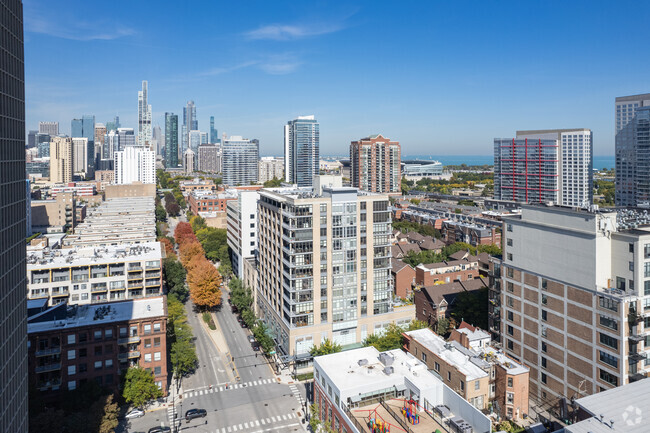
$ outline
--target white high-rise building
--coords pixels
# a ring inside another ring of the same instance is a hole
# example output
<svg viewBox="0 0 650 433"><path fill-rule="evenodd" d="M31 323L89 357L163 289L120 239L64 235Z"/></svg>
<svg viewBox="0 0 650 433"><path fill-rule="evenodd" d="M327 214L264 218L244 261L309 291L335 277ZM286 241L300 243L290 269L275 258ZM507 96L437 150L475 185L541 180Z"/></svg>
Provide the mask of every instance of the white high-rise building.
<svg viewBox="0 0 650 433"><path fill-rule="evenodd" d="M152 107L148 103L148 83L145 79L142 83L142 90L138 92L138 129L137 144L141 146L151 146L152 136Z"/></svg>
<svg viewBox="0 0 650 433"><path fill-rule="evenodd" d="M81 137L72 137L72 144L73 150L72 154L73 166L73 174L78 175L84 176L87 170L88 150L88 139Z"/></svg>
<svg viewBox="0 0 650 433"><path fill-rule="evenodd" d="M266 182L275 178L279 179L284 180L284 162L282 158L268 157L262 157L259 162L258 167L258 182L262 183Z"/></svg>
<svg viewBox="0 0 650 433"><path fill-rule="evenodd" d="M187 173L191 173L195 171L195 152L190 148L189 148L184 152L183 157L183 163L184 171Z"/></svg>
<svg viewBox="0 0 650 433"><path fill-rule="evenodd" d="M127 184L135 182L141 182L147 184L156 184L155 159L155 152L143 146L128 146L122 150L114 153L114 182L117 184Z"/></svg>
<svg viewBox="0 0 650 433"><path fill-rule="evenodd" d="M531 203L550 202L567 206L583 206L593 203L593 135L590 129L559 129L547 130L517 131L516 138L494 139L494 195L496 199Z"/></svg>
<svg viewBox="0 0 650 433"><path fill-rule="evenodd" d="M198 147L200 146L201 142L201 136L202 132L198 130L190 130L188 136L189 134L189 147L195 154L198 153Z"/></svg>
<svg viewBox="0 0 650 433"><path fill-rule="evenodd" d="M227 240L231 250L231 260L233 273L240 279L244 279L244 271L243 260L256 256L257 246L257 204L260 196L258 191L240 191L237 200L229 200L227 203Z"/></svg>
<svg viewBox="0 0 650 433"><path fill-rule="evenodd" d="M59 135L59 123L57 122L39 122L39 134L47 134L51 136L55 136Z"/></svg>
<svg viewBox="0 0 650 433"><path fill-rule="evenodd" d="M222 177L223 183L230 186L249 185L257 182L259 153L259 141L256 139L251 140L242 138L241 136L232 136L228 139L223 141L222 150Z"/></svg>
<svg viewBox="0 0 650 433"><path fill-rule="evenodd" d="M284 173L286 182L294 184L298 186L311 186L313 182L313 177L319 174L319 165L320 161L319 152L319 124L313 115L308 116L301 116L296 119L289 121L285 126L284 132L285 148L284 156L285 160L285 168Z"/></svg>

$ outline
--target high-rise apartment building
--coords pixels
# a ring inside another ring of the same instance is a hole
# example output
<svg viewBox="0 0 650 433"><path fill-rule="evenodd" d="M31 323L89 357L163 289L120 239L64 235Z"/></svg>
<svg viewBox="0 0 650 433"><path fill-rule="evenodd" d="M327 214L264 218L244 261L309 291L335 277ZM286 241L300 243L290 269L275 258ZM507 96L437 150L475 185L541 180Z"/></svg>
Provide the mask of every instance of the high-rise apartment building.
<svg viewBox="0 0 650 433"><path fill-rule="evenodd" d="M209 173L216 173L221 171L221 159L220 146L213 144L201 144L198 149L198 171Z"/></svg>
<svg viewBox="0 0 650 433"><path fill-rule="evenodd" d="M640 117L638 126L636 116L638 110L650 106L650 93L615 98L616 119L615 124L615 200L617 206L636 206L640 204L645 204L649 201L648 192L650 186L648 176L648 150L647 136L643 136L645 114Z"/></svg>
<svg viewBox="0 0 650 433"><path fill-rule="evenodd" d="M0 43L0 122L0 205L1 212L0 233L0 297L0 328L3 334L0 345L0 431L21 433L28 432L28 406L27 395L28 385L27 362L27 331L25 237L26 226L25 163L25 110L23 23L22 2L18 0L0 0L0 25L2 32Z"/></svg>
<svg viewBox="0 0 650 433"><path fill-rule="evenodd" d="M532 203L550 202L568 206L587 206L593 202L593 179L592 175L593 163L593 143L591 129L559 129L554 130L518 131L514 139L494 139L494 195L495 199Z"/></svg>
<svg viewBox="0 0 650 433"><path fill-rule="evenodd" d="M90 174L94 173L95 159L95 115L83 115L81 119L73 119L71 123L71 137L76 138L78 137L87 139L87 149L86 153L87 163L87 168L86 172Z"/></svg>
<svg viewBox="0 0 650 433"><path fill-rule="evenodd" d="M183 166L185 173L193 173L195 170L195 158L196 156L194 151L190 148L189 148L184 152L183 157Z"/></svg>
<svg viewBox="0 0 650 433"><path fill-rule="evenodd" d="M107 132L106 126L102 123L95 123L95 142L94 155L95 161L97 161L104 158L103 151L104 150L105 136Z"/></svg>
<svg viewBox="0 0 650 433"><path fill-rule="evenodd" d="M119 136L116 130L111 130L105 134L104 139L104 144L102 152L102 159L106 160L107 158L112 160L114 156L114 152L120 150L119 143Z"/></svg>
<svg viewBox="0 0 650 433"><path fill-rule="evenodd" d="M258 182L263 183L273 179L277 179L284 180L284 161L282 158L268 157L263 157L259 160L258 171Z"/></svg>
<svg viewBox="0 0 650 433"><path fill-rule="evenodd" d="M182 138L182 146L181 153L185 152L189 145L189 132L193 130L198 130L198 122L196 118L196 109L194 101L189 100L183 110Z"/></svg>
<svg viewBox="0 0 650 433"><path fill-rule="evenodd" d="M147 184L156 184L155 159L155 153L144 146L128 146L123 149L114 153L114 184L127 184L135 182L139 182Z"/></svg>
<svg viewBox="0 0 650 433"><path fill-rule="evenodd" d="M366 191L382 193L401 193L401 148L399 142L393 141L379 134L363 138L358 141L353 141L350 146L351 182L352 186Z"/></svg>
<svg viewBox="0 0 650 433"><path fill-rule="evenodd" d="M227 239L231 252L231 260L233 272L240 279L244 279L244 260L254 257L257 252L257 230L258 226L257 219L257 205L259 198L259 192L255 191L238 191L237 200L228 200L226 205L227 231Z"/></svg>
<svg viewBox="0 0 650 433"><path fill-rule="evenodd" d="M121 127L120 121L119 120L119 116L115 116L113 120L106 123L106 125L107 131L116 130Z"/></svg>
<svg viewBox="0 0 650 433"><path fill-rule="evenodd" d="M650 319L646 316L650 308L650 226L636 226L639 216L628 216L628 222L622 219L623 214L565 207L523 205L521 216L503 216L504 252L501 268L500 321L501 343L506 353L530 367L530 395L536 402L535 406L563 404L560 399L591 394L643 378L650 370L650 365L646 361L650 338Z"/></svg>
<svg viewBox="0 0 650 433"><path fill-rule="evenodd" d="M123 150L127 147L136 145L136 136L133 128L118 128L117 132L119 140L118 139L119 145L119 150Z"/></svg>
<svg viewBox="0 0 650 433"><path fill-rule="evenodd" d="M222 177L223 183L229 186L248 185L257 182L259 153L259 141L255 139L251 140L242 138L241 136L232 136L222 142Z"/></svg>
<svg viewBox="0 0 650 433"><path fill-rule="evenodd" d="M201 142L201 138L202 132L198 130L192 130L188 132L189 147L196 155L198 152L198 147L200 146Z"/></svg>
<svg viewBox="0 0 650 433"><path fill-rule="evenodd" d="M138 127L137 144L141 146L151 146L152 134L152 107L148 103L148 81L144 80L142 83L142 90L138 92Z"/></svg>
<svg viewBox="0 0 650 433"><path fill-rule="evenodd" d="M164 142L165 138L160 126L157 125L153 127L152 138L152 150L155 150L156 155L164 156L163 154Z"/></svg>
<svg viewBox="0 0 650 433"><path fill-rule="evenodd" d="M218 132L214 125L214 116L210 116L210 128L209 143L214 144L220 143L219 137L218 136Z"/></svg>
<svg viewBox="0 0 650 433"><path fill-rule="evenodd" d="M81 137L72 137L72 165L73 175L76 175L85 178L87 177L88 147L88 139Z"/></svg>
<svg viewBox="0 0 650 433"><path fill-rule="evenodd" d="M179 158L178 155L178 115L167 112L165 115L165 168L174 168L178 167Z"/></svg>
<svg viewBox="0 0 650 433"><path fill-rule="evenodd" d="M57 136L58 137L53 137L50 143L50 181L54 183L68 183L72 181L73 171L73 145L72 138Z"/></svg>
<svg viewBox="0 0 650 433"><path fill-rule="evenodd" d="M311 186L313 181L313 176L318 175L320 158L319 153L319 124L313 115L308 116L300 116L296 119L289 121L284 128L285 181L289 183L295 184L300 187L305 186Z"/></svg>
<svg viewBox="0 0 650 433"><path fill-rule="evenodd" d="M55 136L59 135L59 123L57 122L39 122L39 131L37 131L41 134L47 134L51 136Z"/></svg>
<svg viewBox="0 0 650 433"><path fill-rule="evenodd" d="M316 187L261 189L258 209L259 286L254 290L258 314L271 329L281 354L301 356L307 354L312 346L317 346L326 338L344 346L361 342L369 335L382 333L390 323L406 324L416 317L413 305L394 308L390 258L391 221L388 196L358 191L356 188L320 187L318 179Z"/></svg>

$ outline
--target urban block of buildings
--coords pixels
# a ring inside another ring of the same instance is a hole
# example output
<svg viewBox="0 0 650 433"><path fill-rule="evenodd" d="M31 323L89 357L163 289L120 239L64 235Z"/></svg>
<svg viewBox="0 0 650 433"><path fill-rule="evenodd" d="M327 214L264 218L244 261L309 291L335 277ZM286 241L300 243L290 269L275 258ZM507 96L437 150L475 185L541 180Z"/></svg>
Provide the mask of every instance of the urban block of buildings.
<svg viewBox="0 0 650 433"><path fill-rule="evenodd" d="M386 432L406 431L419 432L451 431L467 433L491 432L491 420L464 399L438 377L428 370L428 365L411 354L398 349L381 353L371 346L318 357L314 358L314 399L319 411L318 416L321 421L330 423L334 430L358 433L374 433L377 427L384 428Z"/></svg>

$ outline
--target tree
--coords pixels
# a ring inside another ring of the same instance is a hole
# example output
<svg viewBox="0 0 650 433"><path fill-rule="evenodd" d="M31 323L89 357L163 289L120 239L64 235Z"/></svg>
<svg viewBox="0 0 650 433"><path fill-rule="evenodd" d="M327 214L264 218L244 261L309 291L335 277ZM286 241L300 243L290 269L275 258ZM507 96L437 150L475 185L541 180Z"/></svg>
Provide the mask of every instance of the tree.
<svg viewBox="0 0 650 433"><path fill-rule="evenodd" d="M66 418L65 412L60 409L48 408L36 414L32 413L32 409L30 406L29 415L29 431L36 432L44 432L48 431L55 432L59 432L64 431L64 421Z"/></svg>
<svg viewBox="0 0 650 433"><path fill-rule="evenodd" d="M436 328L436 332L437 334L442 336L446 334L448 332L450 323L449 324L449 320L443 317L437 321Z"/></svg>
<svg viewBox="0 0 650 433"><path fill-rule="evenodd" d="M158 386L155 383L153 374L140 367L132 367L127 370L124 381L123 390L123 396L126 402L131 404L136 407L141 408L150 400L162 397L162 392Z"/></svg>
<svg viewBox="0 0 650 433"><path fill-rule="evenodd" d="M189 239L196 240L196 237L193 232L190 224L186 222L179 222L176 227L174 235L176 242L179 246L181 245Z"/></svg>
<svg viewBox="0 0 650 433"><path fill-rule="evenodd" d="M311 416L310 417L309 424L311 431L311 432L315 433L317 431L319 424L320 426L319 412L318 407L316 403L313 403L310 407Z"/></svg>
<svg viewBox="0 0 650 433"><path fill-rule="evenodd" d="M169 238L165 237L159 237L158 240L162 245L164 249L165 253L165 254L168 258L170 255L174 255L174 246L172 242Z"/></svg>
<svg viewBox="0 0 650 433"><path fill-rule="evenodd" d="M320 356L340 352L342 349L341 345L332 341L326 338L318 347L314 346L310 349L310 355L314 356Z"/></svg>
<svg viewBox="0 0 650 433"><path fill-rule="evenodd" d="M166 208L163 208L161 204L157 203L155 209L155 213L156 221L161 221L163 222L167 220L167 213L165 209Z"/></svg>
<svg viewBox="0 0 650 433"><path fill-rule="evenodd" d="M190 296L194 304L201 308L212 308L221 304L221 292L220 287L222 280L221 276L211 263L204 259L202 263L196 267L189 273L187 278L190 289Z"/></svg>
<svg viewBox="0 0 650 433"><path fill-rule="evenodd" d="M264 181L263 187L265 188L269 188L280 187L282 183L282 180L275 177L274 178L265 182Z"/></svg>
<svg viewBox="0 0 650 433"><path fill-rule="evenodd" d="M275 343L273 339L269 334L269 328L261 321L259 321L253 330L254 337L260 345L264 353L268 355L272 351L275 349Z"/></svg>
<svg viewBox="0 0 650 433"><path fill-rule="evenodd" d="M196 347L187 339L183 339L172 343L170 359L175 376L184 376L194 371L196 367L198 360L196 353Z"/></svg>
<svg viewBox="0 0 650 433"><path fill-rule="evenodd" d="M488 302L488 288L483 289L459 293L455 299L450 315L459 323L463 320L480 328L484 329L488 329L488 312L487 308Z"/></svg>
<svg viewBox="0 0 650 433"><path fill-rule="evenodd" d="M204 228L207 228L207 226L204 218L200 217L202 216L195 215L190 218L190 224L194 232L195 233Z"/></svg>
<svg viewBox="0 0 650 433"><path fill-rule="evenodd" d="M189 262L196 256L204 258L204 251L199 242L195 242L186 241L180 245L179 252L180 250L180 258L181 262L185 268L189 271L188 266Z"/></svg>
<svg viewBox="0 0 650 433"><path fill-rule="evenodd" d="M104 403L103 412L104 412L99 428L98 433L114 433L115 429L118 425L118 417L119 411L118 404L114 400L114 394L110 394L105 398Z"/></svg>

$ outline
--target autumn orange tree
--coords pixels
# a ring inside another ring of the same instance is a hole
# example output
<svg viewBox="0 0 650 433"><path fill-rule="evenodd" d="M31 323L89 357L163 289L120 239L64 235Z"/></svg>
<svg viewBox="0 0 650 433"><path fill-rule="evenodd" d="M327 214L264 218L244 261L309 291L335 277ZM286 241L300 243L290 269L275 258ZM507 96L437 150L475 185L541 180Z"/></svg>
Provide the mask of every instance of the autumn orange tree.
<svg viewBox="0 0 650 433"><path fill-rule="evenodd" d="M165 237L161 237L157 239L162 245L164 247L165 255L168 258L173 258L175 259L174 247L171 240L169 238Z"/></svg>
<svg viewBox="0 0 650 433"><path fill-rule="evenodd" d="M190 296L194 304L200 308L207 309L217 307L221 302L221 293L220 286L222 281L222 277L214 266L204 257L192 259L193 268L188 271L187 279L190 290Z"/></svg>
<svg viewBox="0 0 650 433"><path fill-rule="evenodd" d="M197 241L192 242L188 240L180 245L179 252L180 250L180 259L183 265L187 269L188 264L194 257L199 256L205 258L205 254L203 249L199 242Z"/></svg>
<svg viewBox="0 0 650 433"><path fill-rule="evenodd" d="M194 233L190 224L186 222L179 222L176 227L174 234L175 239L178 245L180 246L185 243L189 241L198 241Z"/></svg>

